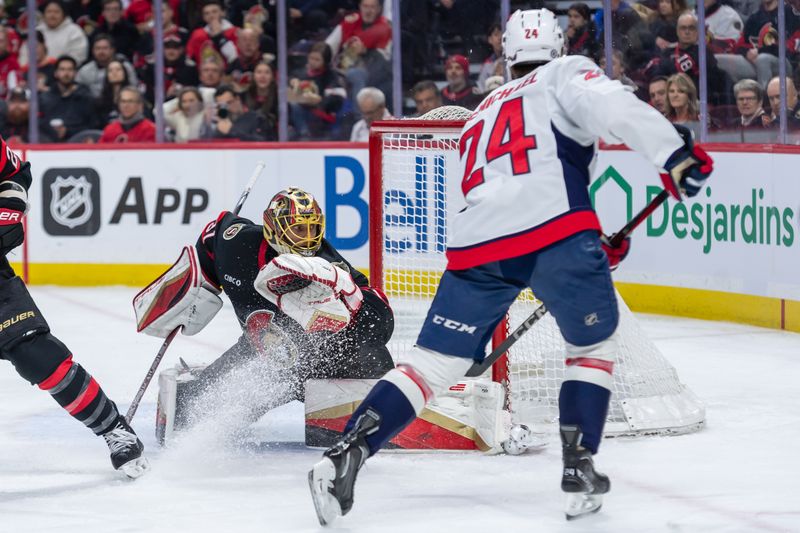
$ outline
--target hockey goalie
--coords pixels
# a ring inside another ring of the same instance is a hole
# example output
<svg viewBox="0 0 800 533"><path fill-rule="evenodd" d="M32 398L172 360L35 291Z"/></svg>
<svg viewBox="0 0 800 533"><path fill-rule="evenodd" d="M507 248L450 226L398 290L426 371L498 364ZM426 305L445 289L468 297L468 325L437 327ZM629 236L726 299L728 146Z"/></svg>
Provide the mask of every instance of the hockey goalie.
<svg viewBox="0 0 800 533"><path fill-rule="evenodd" d="M226 211L204 227L195 245L185 247L176 263L134 298L139 331L162 338L179 326L187 336L201 331L222 307L221 292L226 292L243 332L236 343L210 364L185 363L160 373L156 434L162 444L175 433L200 421L213 410L228 427L244 428L271 409L293 400L305 401L307 444L327 446L339 438L345 420L377 378L394 366L386 345L394 329L393 313L387 299L324 238L324 215L313 196L296 187L276 193L264 210L262 226ZM497 448L507 426L501 419L503 393L497 383L463 384L444 396L428 421L419 421L436 442L428 442L412 436L397 436L398 447L439 447L465 426L474 431L454 448Z"/></svg>

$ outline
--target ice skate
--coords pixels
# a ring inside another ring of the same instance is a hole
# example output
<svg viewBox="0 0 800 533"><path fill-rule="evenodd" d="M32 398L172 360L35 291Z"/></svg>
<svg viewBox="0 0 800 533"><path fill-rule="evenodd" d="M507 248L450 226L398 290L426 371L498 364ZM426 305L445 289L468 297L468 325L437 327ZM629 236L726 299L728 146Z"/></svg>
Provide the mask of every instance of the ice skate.
<svg viewBox="0 0 800 533"><path fill-rule="evenodd" d="M591 451L580 446L582 434L578 426L561 426L560 430L562 442L563 463L564 467L561 485L562 490L567 493L566 520L573 520L589 514L598 512L602 506L602 495L610 491L610 482L607 476L594 470Z"/></svg>
<svg viewBox="0 0 800 533"><path fill-rule="evenodd" d="M137 478L144 474L149 468L149 463L146 458L142 455L144 448L142 442L138 438L135 433L121 415L112 429L102 435L109 447L112 464L115 469L121 471L131 478Z"/></svg>
<svg viewBox="0 0 800 533"><path fill-rule="evenodd" d="M352 509L354 486L358 472L369 455L369 449L365 437L377 430L380 422L380 415L369 408L359 419L354 428L332 447L325 451L323 459L313 467L308 476L311 494L320 524L324 526L331 524L336 517L346 515Z"/></svg>

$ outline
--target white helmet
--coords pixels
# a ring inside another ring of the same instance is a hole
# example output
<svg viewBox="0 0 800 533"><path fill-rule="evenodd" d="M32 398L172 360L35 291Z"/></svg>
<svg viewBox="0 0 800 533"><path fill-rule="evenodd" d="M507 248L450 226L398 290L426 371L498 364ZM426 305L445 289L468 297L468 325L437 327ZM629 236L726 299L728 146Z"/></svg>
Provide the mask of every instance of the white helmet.
<svg viewBox="0 0 800 533"><path fill-rule="evenodd" d="M520 63L547 62L562 56L564 48L564 36L561 28L554 13L547 9L535 9L533 10L516 10L508 20L502 40L504 57L508 68Z"/></svg>

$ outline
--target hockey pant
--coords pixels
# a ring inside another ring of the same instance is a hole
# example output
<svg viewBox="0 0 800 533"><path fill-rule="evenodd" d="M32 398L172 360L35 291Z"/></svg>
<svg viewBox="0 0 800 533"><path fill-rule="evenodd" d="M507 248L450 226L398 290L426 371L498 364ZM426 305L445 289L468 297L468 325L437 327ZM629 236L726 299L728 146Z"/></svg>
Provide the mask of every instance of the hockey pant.
<svg viewBox="0 0 800 533"><path fill-rule="evenodd" d="M8 359L23 378L47 392L72 416L83 423L96 434L102 434L113 427L119 415L115 404L107 397L94 378L79 364L72 360L72 355L64 344L50 333L49 327L21 279L15 275L7 260L3 257L0 261L0 359Z"/></svg>
<svg viewBox="0 0 800 533"><path fill-rule="evenodd" d="M531 287L548 308L567 342L566 372L559 398L560 423L579 425L583 432L583 446L597 452L609 403L614 358L616 354L616 331L619 319L617 303L606 257L595 231L584 231L537 252L460 271L446 271L443 275L414 349L399 359L397 369L391 371L375 386L350 419L345 431L350 430L366 409L371 408L383 418L380 429L366 438L373 454L415 418L430 398L462 377L473 361L482 361L489 340L510 306L524 288Z"/></svg>

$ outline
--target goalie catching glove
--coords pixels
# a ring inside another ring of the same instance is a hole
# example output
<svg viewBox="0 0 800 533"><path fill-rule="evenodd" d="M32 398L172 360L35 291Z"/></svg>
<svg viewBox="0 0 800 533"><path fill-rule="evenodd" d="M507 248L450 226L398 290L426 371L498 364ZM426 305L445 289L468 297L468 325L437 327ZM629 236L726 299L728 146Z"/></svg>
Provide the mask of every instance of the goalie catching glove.
<svg viewBox="0 0 800 533"><path fill-rule="evenodd" d="M691 131L686 127L675 124L674 126L684 141L684 146L673 153L664 165L666 172L660 175L664 186L674 198L681 201L684 196L690 198L695 196L700 190L713 171L713 160L703 149L693 143Z"/></svg>
<svg viewBox="0 0 800 533"><path fill-rule="evenodd" d="M183 335L194 335L203 329L213 318L222 307L222 301L218 295L220 291L205 279L200 269L195 248L191 246L185 246L180 256L173 266L134 297L133 303L137 321L137 331L165 339L176 327L183 327Z"/></svg>
<svg viewBox="0 0 800 533"><path fill-rule="evenodd" d="M253 283L256 291L295 321L308 332L326 331L335 333L344 329L359 310L363 300L363 294L348 272L320 257L304 257L293 254L282 254L263 266Z"/></svg>

